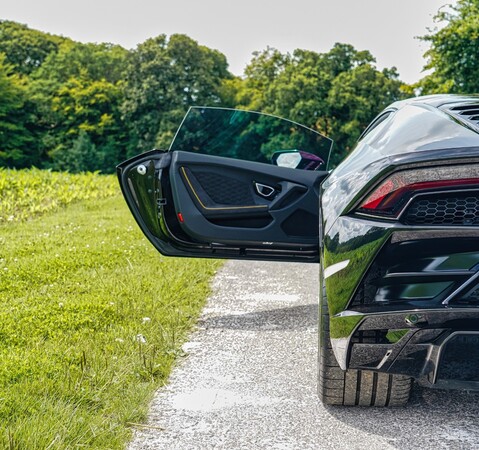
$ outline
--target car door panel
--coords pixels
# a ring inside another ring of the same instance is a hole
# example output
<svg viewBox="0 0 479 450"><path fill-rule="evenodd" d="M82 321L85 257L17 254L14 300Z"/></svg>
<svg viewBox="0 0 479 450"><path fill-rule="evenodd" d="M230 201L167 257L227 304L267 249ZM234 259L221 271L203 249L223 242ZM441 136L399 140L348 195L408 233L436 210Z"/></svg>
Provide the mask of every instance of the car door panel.
<svg viewBox="0 0 479 450"><path fill-rule="evenodd" d="M180 151L169 152L153 151L136 157L120 165L118 171L123 192L131 211L147 237L162 254L173 256L194 256L297 261L317 261L319 250L319 184L327 176L327 172L297 170L273 165Z"/></svg>
<svg viewBox="0 0 479 450"><path fill-rule="evenodd" d="M325 173L302 171L259 163L185 152L173 152L169 175L172 188L176 212L181 214L184 220L181 225L187 234L201 241L217 241L231 244L246 241L260 245L291 244L316 245L318 241L319 227L319 207L318 194L319 184ZM264 199L255 189L255 183L273 187L275 191L274 195ZM309 220L309 227L299 227L299 232L287 224L298 220L300 215L302 220Z"/></svg>

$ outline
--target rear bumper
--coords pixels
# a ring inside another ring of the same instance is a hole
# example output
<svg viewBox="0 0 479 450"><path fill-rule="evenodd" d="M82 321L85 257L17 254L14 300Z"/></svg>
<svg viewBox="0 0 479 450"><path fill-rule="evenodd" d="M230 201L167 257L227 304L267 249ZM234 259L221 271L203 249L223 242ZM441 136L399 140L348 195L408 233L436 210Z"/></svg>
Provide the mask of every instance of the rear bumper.
<svg viewBox="0 0 479 450"><path fill-rule="evenodd" d="M332 339L333 349L340 365L344 369L359 369L411 376L425 384L438 387L463 387L479 389L479 367L476 354L479 350L479 308L467 309L420 310L404 312L381 313L350 315L340 315L333 317L332 321L341 320L345 317L357 317L359 323L350 337Z"/></svg>
<svg viewBox="0 0 479 450"><path fill-rule="evenodd" d="M410 376L430 386L479 388L479 377L474 374L479 371L479 334L479 229L475 227L410 227L395 223L382 223L346 216L339 218L326 237L323 256L325 281L330 317L330 332L334 353L342 369L362 369Z"/></svg>

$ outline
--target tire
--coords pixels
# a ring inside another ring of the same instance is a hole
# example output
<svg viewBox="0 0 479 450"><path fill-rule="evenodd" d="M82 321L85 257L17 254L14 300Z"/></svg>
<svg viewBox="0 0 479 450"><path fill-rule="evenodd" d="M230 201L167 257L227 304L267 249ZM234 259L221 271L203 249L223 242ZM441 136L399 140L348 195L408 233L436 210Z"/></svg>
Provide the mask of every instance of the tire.
<svg viewBox="0 0 479 450"><path fill-rule="evenodd" d="M339 366L332 349L330 337L330 326L328 306L324 283L321 284L320 290L319 339L319 384L318 389L320 398L325 405L362 406L403 406L408 402L412 386L412 378L406 376L361 370L349 370L343 371Z"/></svg>

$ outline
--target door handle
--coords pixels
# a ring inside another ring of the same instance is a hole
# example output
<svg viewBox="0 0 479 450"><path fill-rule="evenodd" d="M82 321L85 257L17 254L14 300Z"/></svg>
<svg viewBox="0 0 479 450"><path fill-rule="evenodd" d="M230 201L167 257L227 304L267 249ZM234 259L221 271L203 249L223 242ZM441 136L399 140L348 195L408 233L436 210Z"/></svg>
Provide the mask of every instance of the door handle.
<svg viewBox="0 0 479 450"><path fill-rule="evenodd" d="M276 191L276 189L270 186L263 184L255 182L254 181L254 186L257 193L259 195L265 198L269 199L273 196Z"/></svg>

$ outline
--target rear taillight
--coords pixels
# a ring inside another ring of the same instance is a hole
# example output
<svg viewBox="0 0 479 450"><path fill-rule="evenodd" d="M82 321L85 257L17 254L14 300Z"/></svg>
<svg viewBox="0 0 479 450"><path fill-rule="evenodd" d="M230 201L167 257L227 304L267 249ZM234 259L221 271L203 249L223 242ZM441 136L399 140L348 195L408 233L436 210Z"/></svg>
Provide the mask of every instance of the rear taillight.
<svg viewBox="0 0 479 450"><path fill-rule="evenodd" d="M365 199L360 205L357 212L384 218L397 218L401 213L411 198L416 195L432 191L455 190L473 189L476 187L479 191L479 167L473 165L463 166L440 167L412 170L406 170L394 173L376 187Z"/></svg>

